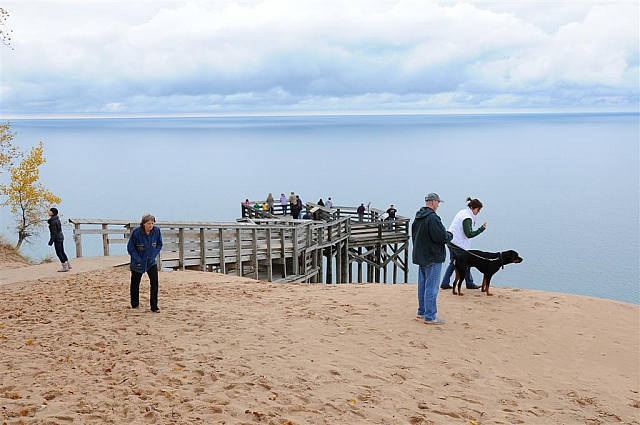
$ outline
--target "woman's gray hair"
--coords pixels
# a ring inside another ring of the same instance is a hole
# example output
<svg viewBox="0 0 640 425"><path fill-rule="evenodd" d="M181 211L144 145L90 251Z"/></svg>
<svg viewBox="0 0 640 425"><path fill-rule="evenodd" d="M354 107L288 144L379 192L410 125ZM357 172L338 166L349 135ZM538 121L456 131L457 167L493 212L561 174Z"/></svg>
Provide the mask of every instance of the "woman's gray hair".
<svg viewBox="0 0 640 425"><path fill-rule="evenodd" d="M150 221L153 221L155 224L156 220L155 218L152 214L148 213L147 213L142 216L142 218L140 224L142 226L146 223Z"/></svg>

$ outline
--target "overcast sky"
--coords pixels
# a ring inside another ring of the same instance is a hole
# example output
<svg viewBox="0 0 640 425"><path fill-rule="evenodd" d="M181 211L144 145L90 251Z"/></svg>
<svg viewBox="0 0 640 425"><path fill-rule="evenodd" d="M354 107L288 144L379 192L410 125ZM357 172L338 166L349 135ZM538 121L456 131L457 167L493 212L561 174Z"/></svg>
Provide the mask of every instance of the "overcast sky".
<svg viewBox="0 0 640 425"><path fill-rule="evenodd" d="M427 0L385 1L361 0L167 1L68 1L16 0L0 2L0 6L11 12L4 28L13 30L11 48L1 47L2 75L1 114L6 117L30 114L183 114L361 112L580 110L639 110L639 6L637 0L602 1L588 0L431 1Z"/></svg>

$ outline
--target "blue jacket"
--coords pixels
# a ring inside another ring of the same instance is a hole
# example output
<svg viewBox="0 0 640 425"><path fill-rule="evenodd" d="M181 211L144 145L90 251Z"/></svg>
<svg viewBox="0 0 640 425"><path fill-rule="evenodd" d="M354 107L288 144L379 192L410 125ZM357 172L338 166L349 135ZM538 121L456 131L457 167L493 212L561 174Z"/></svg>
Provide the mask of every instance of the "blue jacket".
<svg viewBox="0 0 640 425"><path fill-rule="evenodd" d="M441 221L440 217L431 208L425 207L417 212L412 227L413 253L412 257L413 263L422 266L427 266L433 263L441 263L445 261L445 244L451 241L454 236L449 232L447 232Z"/></svg>
<svg viewBox="0 0 640 425"><path fill-rule="evenodd" d="M149 234L143 234L142 227L138 227L132 232L127 245L127 250L131 257L130 265L130 269L139 273L145 273L148 269L157 264L156 259L162 248L163 244L160 229L155 225Z"/></svg>

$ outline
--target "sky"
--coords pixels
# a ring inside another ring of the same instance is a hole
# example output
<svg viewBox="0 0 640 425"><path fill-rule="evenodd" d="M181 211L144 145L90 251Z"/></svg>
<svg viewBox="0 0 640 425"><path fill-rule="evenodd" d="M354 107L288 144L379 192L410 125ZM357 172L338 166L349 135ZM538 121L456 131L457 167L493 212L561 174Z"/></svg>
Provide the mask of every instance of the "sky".
<svg viewBox="0 0 640 425"><path fill-rule="evenodd" d="M411 113L451 111L639 111L639 2L635 0L441 1L419 0L385 1L361 0L153 1L83 1L0 0L0 6L9 12L3 31L11 31L11 47L0 46L1 80L0 117L31 116L290 114L336 113Z"/></svg>

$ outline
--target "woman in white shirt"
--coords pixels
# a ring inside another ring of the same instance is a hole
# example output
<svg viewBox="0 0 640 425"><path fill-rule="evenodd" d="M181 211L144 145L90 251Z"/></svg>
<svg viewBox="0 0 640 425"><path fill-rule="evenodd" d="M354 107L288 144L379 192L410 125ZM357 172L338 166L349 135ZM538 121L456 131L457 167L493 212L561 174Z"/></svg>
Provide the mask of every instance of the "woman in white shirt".
<svg viewBox="0 0 640 425"><path fill-rule="evenodd" d="M441 289L451 289L450 280L454 270L453 261L457 258L456 254L459 249L469 250L471 246L471 239L482 233L487 228L487 222L483 223L479 228L473 230L476 218L483 206L481 201L467 197L467 207L456 214L448 230L453 234L453 238L449 245L450 258L450 262L445 272L441 285ZM467 289L477 289L481 287L474 284L470 269L469 269L465 278Z"/></svg>

